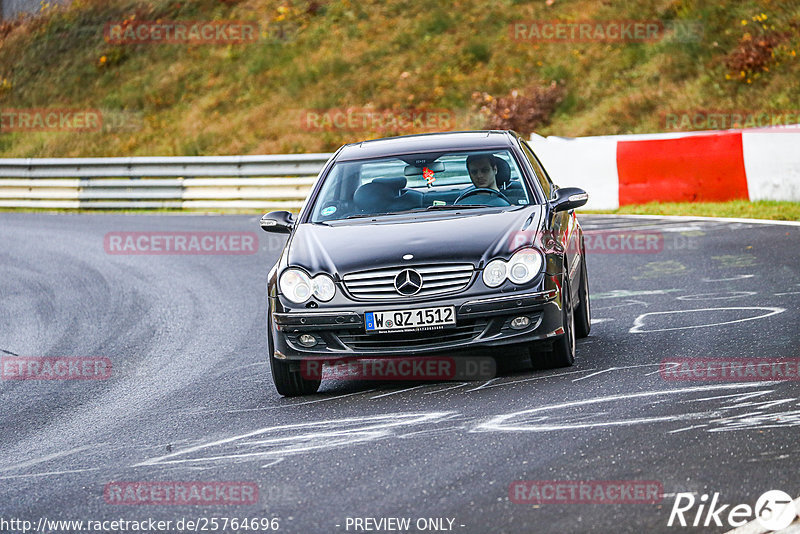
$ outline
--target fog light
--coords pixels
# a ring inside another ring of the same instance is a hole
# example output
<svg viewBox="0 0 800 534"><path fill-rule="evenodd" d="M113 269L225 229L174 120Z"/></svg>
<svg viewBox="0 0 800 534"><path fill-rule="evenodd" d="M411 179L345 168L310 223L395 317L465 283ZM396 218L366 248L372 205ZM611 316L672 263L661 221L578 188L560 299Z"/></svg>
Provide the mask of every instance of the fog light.
<svg viewBox="0 0 800 534"><path fill-rule="evenodd" d="M530 324L530 319L525 316L520 316L513 319L510 324L511 329L520 330L527 328Z"/></svg>
<svg viewBox="0 0 800 534"><path fill-rule="evenodd" d="M298 341L302 346L307 347L312 347L317 344L317 340L315 336L308 334L303 334L299 336Z"/></svg>

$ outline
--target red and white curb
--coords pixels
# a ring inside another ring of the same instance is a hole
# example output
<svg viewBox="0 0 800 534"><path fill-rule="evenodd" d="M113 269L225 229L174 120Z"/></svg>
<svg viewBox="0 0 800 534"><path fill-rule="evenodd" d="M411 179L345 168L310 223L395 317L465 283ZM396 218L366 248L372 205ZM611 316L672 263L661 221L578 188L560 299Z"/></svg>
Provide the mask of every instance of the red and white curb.
<svg viewBox="0 0 800 534"><path fill-rule="evenodd" d="M733 200L773 200L800 201L800 128L767 128L723 131L568 138L532 136L531 144L555 182L562 186L572 186L584 188L591 195L586 209L616 209L621 206L651 202L719 202Z"/></svg>

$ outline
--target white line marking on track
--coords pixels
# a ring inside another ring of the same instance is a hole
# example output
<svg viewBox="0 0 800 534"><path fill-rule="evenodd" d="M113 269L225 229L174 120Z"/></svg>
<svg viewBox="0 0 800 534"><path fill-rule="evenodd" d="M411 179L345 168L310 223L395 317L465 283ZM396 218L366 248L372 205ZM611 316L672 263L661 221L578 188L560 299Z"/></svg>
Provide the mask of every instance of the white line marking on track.
<svg viewBox="0 0 800 534"><path fill-rule="evenodd" d="M572 380L575 382L597 375L612 371L645 367L652 367L654 366L659 367L659 370L651 373L647 373L642 376L650 376L661 372L661 363L654 363L652 364L641 364L626 366L611 367L606 369L600 370L584 377L579 378ZM669 368L674 368L680 364L676 362L677 363L671 364ZM667 367L665 365L665 370Z"/></svg>
<svg viewBox="0 0 800 534"><path fill-rule="evenodd" d="M253 460L273 458L351 445L388 437L396 427L441 422L453 416L457 412L428 412L408 413L403 412L370 416L354 417L271 426L198 445L137 463L132 467L156 466L174 464L226 462L249 459ZM214 450L213 455L207 456L198 455L201 451L205 452Z"/></svg>
<svg viewBox="0 0 800 534"><path fill-rule="evenodd" d="M487 381L483 384L482 385L472 389L466 390L468 392L476 391L479 390L491 387L493 387L489 385L501 378L494 378Z"/></svg>
<svg viewBox="0 0 800 534"><path fill-rule="evenodd" d="M11 475L5 476L0 476L0 480L41 477L46 476L56 476L68 474L83 473L83 472L96 471L103 468L86 468L88 469L67 470L28 474Z"/></svg>
<svg viewBox="0 0 800 534"><path fill-rule="evenodd" d="M705 391L724 390L742 388L763 387L769 383L763 382L715 384L668 390L659 390L625 394L613 395L557 404L548 405L492 417L491 419L474 427L470 432L505 431L525 432L576 429L583 429L591 427L630 425L648 422L673 421L682 419L679 415L631 419L616 421L593 423L582 422L578 424L554 425L531 425L524 422L520 425L508 424L509 420L537 413L566 408L590 405L629 399L675 395ZM698 414L686 414L692 416Z"/></svg>
<svg viewBox="0 0 800 534"><path fill-rule="evenodd" d="M704 282L710 283L715 282L733 281L752 278L756 275L752 274L746 274L744 275L739 275L729 278L713 279L705 278L701 280Z"/></svg>
<svg viewBox="0 0 800 534"><path fill-rule="evenodd" d="M667 433L672 434L677 433L694 429L699 428L707 427L709 425L705 424L700 424L698 425L694 425L670 431Z"/></svg>
<svg viewBox="0 0 800 534"><path fill-rule="evenodd" d="M678 310L663 312L651 312L640 315L634 320L634 324L628 333L647 333L711 327L750 321L765 318L785 312L785 308L763 307L722 307L720 308L709 308L689 310ZM644 330L644 318L650 316L703 312L725 311L726 310L760 310L769 311L769 313L757 316L715 323L704 324L665 328Z"/></svg>
<svg viewBox="0 0 800 534"><path fill-rule="evenodd" d="M618 369L614 367L606 369L602 370L587 375L579 378L574 379L571 381L575 382L583 380L602 374Z"/></svg>
<svg viewBox="0 0 800 534"><path fill-rule="evenodd" d="M592 300L615 298L624 298L648 295L658 295L683 291L682 289L644 290L621 290L613 290L603 293L590 295Z"/></svg>
<svg viewBox="0 0 800 534"><path fill-rule="evenodd" d="M405 388L395 391L374 396L369 399L372 400L379 398L390 396L396 394L405 392L417 389L428 386L430 384L424 384L416 386Z"/></svg>
<svg viewBox="0 0 800 534"><path fill-rule="evenodd" d="M327 398L323 399L319 399L308 401L290 404L281 406L282 407L290 407L311 404L333 400L336 400L342 398L359 394L362 394L371 392L376 391L377 388L367 390L349 393L345 394L337 395Z"/></svg>
<svg viewBox="0 0 800 534"><path fill-rule="evenodd" d="M459 388L469 384L469 382L464 382L457 385L449 387L442 389L426 392L422 394L428 395L432 394L439 393L450 390Z"/></svg>
<svg viewBox="0 0 800 534"><path fill-rule="evenodd" d="M722 300L731 299L755 295L757 294L757 292L749 291L729 291L731 292L710 293L690 295L678 296L676 300L684 300L688 301L695 300Z"/></svg>
<svg viewBox="0 0 800 534"><path fill-rule="evenodd" d="M483 389L506 386L515 384L537 380L540 380L573 374L583 373L588 372L594 371L597 369L589 369L587 370L573 371L551 375L543 376L536 376L528 378L506 382L489 385L484 385ZM466 391L472 391L471 389Z"/></svg>
<svg viewBox="0 0 800 534"><path fill-rule="evenodd" d="M98 445L85 445L69 450L56 452L42 457L21 462L17 464L0 468L0 472L4 472L16 470L47 462L54 459L74 454L97 446Z"/></svg>
<svg viewBox="0 0 800 534"><path fill-rule="evenodd" d="M332 396L325 398L301 402L289 403L279 405L253 408L246 408L230 410L206 410L202 411L182 412L188 415L211 414L231 414L252 412L265 411L317 403L329 401L354 395L370 393L377 390L375 388L366 390Z"/></svg>

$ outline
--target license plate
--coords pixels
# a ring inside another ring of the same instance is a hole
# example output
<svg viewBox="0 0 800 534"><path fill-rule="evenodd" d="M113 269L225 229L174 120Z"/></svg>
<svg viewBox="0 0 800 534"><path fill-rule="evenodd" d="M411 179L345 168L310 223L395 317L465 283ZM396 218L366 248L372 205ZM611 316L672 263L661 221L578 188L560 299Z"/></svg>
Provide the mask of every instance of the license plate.
<svg viewBox="0 0 800 534"><path fill-rule="evenodd" d="M456 325L454 306L448 307L440 307L377 312L367 312L365 316L367 332L406 331L431 330Z"/></svg>

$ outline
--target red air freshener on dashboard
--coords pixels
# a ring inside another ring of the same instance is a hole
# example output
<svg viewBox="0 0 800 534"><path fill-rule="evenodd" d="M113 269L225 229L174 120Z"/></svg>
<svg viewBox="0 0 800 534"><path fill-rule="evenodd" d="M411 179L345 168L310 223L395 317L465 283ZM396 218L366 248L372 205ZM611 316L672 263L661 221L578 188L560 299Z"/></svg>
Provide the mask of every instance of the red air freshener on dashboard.
<svg viewBox="0 0 800 534"><path fill-rule="evenodd" d="M435 181L434 171L433 171L426 167L424 167L423 170L423 176L427 184L429 185L434 181Z"/></svg>

